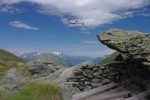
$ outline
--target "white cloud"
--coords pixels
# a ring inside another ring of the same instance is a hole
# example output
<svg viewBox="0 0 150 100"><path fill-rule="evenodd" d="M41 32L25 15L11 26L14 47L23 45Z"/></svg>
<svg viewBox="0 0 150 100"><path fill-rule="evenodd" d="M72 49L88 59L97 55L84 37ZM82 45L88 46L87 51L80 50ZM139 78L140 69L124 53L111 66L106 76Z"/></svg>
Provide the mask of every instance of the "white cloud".
<svg viewBox="0 0 150 100"><path fill-rule="evenodd" d="M23 1L25 0L1 0L0 3L1 4L11 4L18 3Z"/></svg>
<svg viewBox="0 0 150 100"><path fill-rule="evenodd" d="M94 45L99 44L95 41L87 40L85 40L81 42L85 43L83 44Z"/></svg>
<svg viewBox="0 0 150 100"><path fill-rule="evenodd" d="M22 2L22 1L27 2L38 4L40 7L41 8L37 10L43 13L52 14L58 15L62 17L62 19L66 19L62 16L67 15L73 16L76 18L80 21L84 21L84 23L88 26L97 26L110 23L117 20L129 16L127 15L131 16L132 15L131 11L129 14L128 11L131 10L138 9L145 6L150 4L150 0L2 0L4 1L0 1L0 3L11 4Z"/></svg>
<svg viewBox="0 0 150 100"><path fill-rule="evenodd" d="M12 21L11 20L10 25L17 28L21 28L29 30L39 30L39 28L31 26L22 22L18 21Z"/></svg>
<svg viewBox="0 0 150 100"><path fill-rule="evenodd" d="M15 13L20 13L24 12L23 9L16 8L12 6L7 5L2 7L0 5L0 13L12 13L10 14Z"/></svg>

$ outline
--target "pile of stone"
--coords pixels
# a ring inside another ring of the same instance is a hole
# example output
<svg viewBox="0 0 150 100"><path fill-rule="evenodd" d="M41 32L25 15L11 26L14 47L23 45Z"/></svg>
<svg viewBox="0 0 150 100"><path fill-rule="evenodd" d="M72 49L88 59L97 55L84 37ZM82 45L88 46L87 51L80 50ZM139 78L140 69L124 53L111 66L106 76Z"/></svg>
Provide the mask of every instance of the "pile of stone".
<svg viewBox="0 0 150 100"><path fill-rule="evenodd" d="M115 78L115 75L116 77L118 73L116 72L118 71L113 71L113 69L110 69L109 66L97 65L84 65L81 67L77 67L74 71L74 76L70 78L67 81L71 83L72 83L73 87L77 87L80 91L83 91L95 88L110 82L111 81Z"/></svg>

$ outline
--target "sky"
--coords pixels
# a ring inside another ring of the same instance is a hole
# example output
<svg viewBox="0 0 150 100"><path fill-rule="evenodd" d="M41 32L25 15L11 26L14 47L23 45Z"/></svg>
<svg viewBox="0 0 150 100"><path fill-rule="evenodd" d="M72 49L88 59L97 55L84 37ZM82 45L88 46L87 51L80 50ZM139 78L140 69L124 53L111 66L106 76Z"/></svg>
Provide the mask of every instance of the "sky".
<svg viewBox="0 0 150 100"><path fill-rule="evenodd" d="M13 52L52 52L54 51L63 52L66 54L74 56L80 56L99 57L110 54L110 53L115 52L99 42L96 36L102 32L111 29L123 29L127 30L140 31L146 33L150 33L150 0L0 0L0 48ZM76 20L79 22L74 25L69 24L70 20Z"/></svg>

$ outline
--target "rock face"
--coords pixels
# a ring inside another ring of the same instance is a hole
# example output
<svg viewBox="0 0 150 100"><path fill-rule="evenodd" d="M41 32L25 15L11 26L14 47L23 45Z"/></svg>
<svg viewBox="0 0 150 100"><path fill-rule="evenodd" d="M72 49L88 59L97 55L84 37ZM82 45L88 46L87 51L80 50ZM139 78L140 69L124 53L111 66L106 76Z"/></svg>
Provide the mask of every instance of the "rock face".
<svg viewBox="0 0 150 100"><path fill-rule="evenodd" d="M144 64L149 66L150 64L150 34L146 34L139 32L133 31L117 30L109 30L107 31L106 31L102 33L98 36L98 38L101 42L109 47L118 51L126 55L130 58L132 58L139 61L143 62Z"/></svg>
<svg viewBox="0 0 150 100"><path fill-rule="evenodd" d="M1 82L3 87L7 90L14 90L12 91L19 89L20 87L28 82L29 78L17 72L15 68L13 68L9 70L6 75L2 80L2 82Z"/></svg>
<svg viewBox="0 0 150 100"><path fill-rule="evenodd" d="M74 87L71 85L67 85L63 84L61 87L62 95L63 100L72 100L72 95L78 93L82 92L78 89L79 88Z"/></svg>
<svg viewBox="0 0 150 100"><path fill-rule="evenodd" d="M65 69L66 68L58 70L53 73L52 73L47 76L42 77L35 79L37 80L39 80L44 81L42 80L46 81L44 80L50 81L55 83L59 83L59 78L61 74L62 74Z"/></svg>
<svg viewBox="0 0 150 100"><path fill-rule="evenodd" d="M35 63L30 65L28 69L28 70L31 74L33 77L34 78L36 78L48 76L53 73L57 70L61 69L63 67L53 64L55 63L46 62L44 63Z"/></svg>

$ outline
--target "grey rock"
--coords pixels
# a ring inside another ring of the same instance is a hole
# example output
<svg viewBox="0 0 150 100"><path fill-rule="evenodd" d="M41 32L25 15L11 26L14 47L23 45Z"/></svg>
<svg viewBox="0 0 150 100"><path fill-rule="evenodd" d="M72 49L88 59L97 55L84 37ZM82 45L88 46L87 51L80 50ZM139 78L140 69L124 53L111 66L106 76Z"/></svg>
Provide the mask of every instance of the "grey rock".
<svg viewBox="0 0 150 100"><path fill-rule="evenodd" d="M102 85L102 83L91 83L92 88L96 88Z"/></svg>
<svg viewBox="0 0 150 100"><path fill-rule="evenodd" d="M50 75L50 74L55 72L55 68L54 70L53 65L48 65L48 66L44 64L32 64L34 65L30 65L28 69L28 71L32 74L34 78L42 77Z"/></svg>
<svg viewBox="0 0 150 100"><path fill-rule="evenodd" d="M73 71L74 72L73 76L71 76L68 80L68 82L72 82L73 83L72 85L77 88L81 91L83 91L94 88L99 87L100 85L105 83L109 81L105 80L109 78L107 77L110 77L110 79L113 77L109 76L109 73L108 68L110 67L102 65L97 65L91 64L93 65L89 64L91 65L86 65L85 67L85 65L78 67L75 68L75 72ZM79 84L74 84L74 82L77 83ZM90 68L92 69L89 69ZM95 69L97 70L94 70ZM83 73L80 73L81 72ZM78 74L79 73L81 74Z"/></svg>
<svg viewBox="0 0 150 100"><path fill-rule="evenodd" d="M81 92L83 90L85 89L85 85L84 84L80 84L77 86Z"/></svg>
<svg viewBox="0 0 150 100"><path fill-rule="evenodd" d="M140 61L146 65L150 65L150 34L145 34L141 32L132 31L118 30L108 30L110 31L106 31L102 33L98 36L98 39L104 44L111 48L120 52L124 54L130 58L136 59L136 60Z"/></svg>
<svg viewBox="0 0 150 100"><path fill-rule="evenodd" d="M67 79L73 76L73 72L75 68L73 67L69 67L71 68L67 68L62 72L57 80L57 82L62 84L68 81L67 80Z"/></svg>
<svg viewBox="0 0 150 100"><path fill-rule="evenodd" d="M78 81L78 77L79 79L83 78L83 76L79 76L75 78L74 79L73 74L75 67L72 67L68 68L63 68L54 72L55 73L51 73L50 75L43 77L37 78L37 80L45 80L60 84L63 84L67 82L67 79L70 79L71 83L73 80L73 82Z"/></svg>
<svg viewBox="0 0 150 100"><path fill-rule="evenodd" d="M40 81L44 80L45 82L45 80L53 82L56 82L56 84L60 76L63 72L65 69L66 68L58 70L51 74L47 76L38 78L35 80L42 80Z"/></svg>
<svg viewBox="0 0 150 100"><path fill-rule="evenodd" d="M73 95L77 93L81 92L78 88L74 87L71 85L67 85L63 84L61 87L62 94L63 98L63 100L71 100L72 96Z"/></svg>
<svg viewBox="0 0 150 100"><path fill-rule="evenodd" d="M104 72L100 69L97 71L99 74L100 75Z"/></svg>
<svg viewBox="0 0 150 100"><path fill-rule="evenodd" d="M19 89L22 85L26 84L29 80L30 79L26 76L17 72L15 68L13 68L9 70L4 78L3 78L1 83L3 87L7 90L15 90Z"/></svg>
<svg viewBox="0 0 150 100"><path fill-rule="evenodd" d="M91 80L93 83L100 83L101 81L101 79L97 79L95 78Z"/></svg>
<svg viewBox="0 0 150 100"><path fill-rule="evenodd" d="M85 85L91 85L91 82L89 81L85 81Z"/></svg>
<svg viewBox="0 0 150 100"><path fill-rule="evenodd" d="M85 88L84 92L85 91L89 90L93 88L91 85L87 85L86 84Z"/></svg>
<svg viewBox="0 0 150 100"><path fill-rule="evenodd" d="M101 74L97 72L96 72L92 75L95 76L99 76Z"/></svg>
<svg viewBox="0 0 150 100"><path fill-rule="evenodd" d="M102 84L105 84L110 82L110 80L108 79L103 79L102 82Z"/></svg>
<svg viewBox="0 0 150 100"><path fill-rule="evenodd" d="M85 77L89 78L93 78L93 76L85 72L84 72L81 74Z"/></svg>

